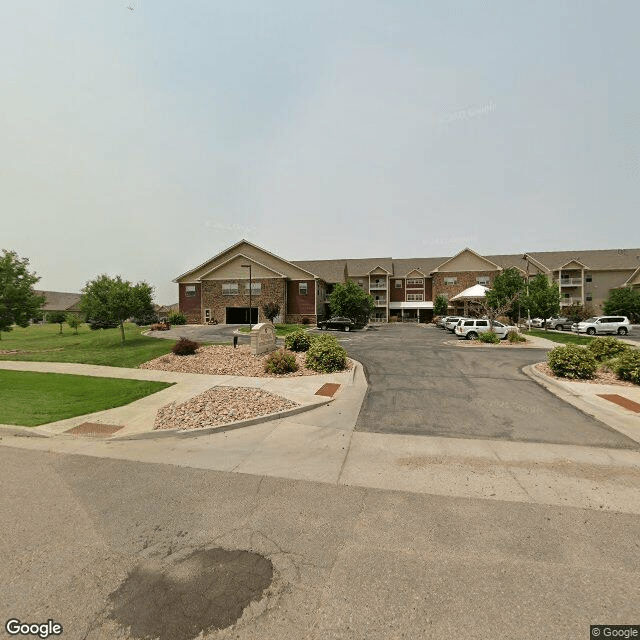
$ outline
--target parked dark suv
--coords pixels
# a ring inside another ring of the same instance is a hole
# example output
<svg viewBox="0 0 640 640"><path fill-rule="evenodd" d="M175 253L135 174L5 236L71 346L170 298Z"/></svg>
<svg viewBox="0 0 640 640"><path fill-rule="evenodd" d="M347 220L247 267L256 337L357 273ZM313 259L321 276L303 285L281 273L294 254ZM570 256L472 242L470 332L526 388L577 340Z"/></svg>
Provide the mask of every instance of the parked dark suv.
<svg viewBox="0 0 640 640"><path fill-rule="evenodd" d="M318 327L323 330L330 329L336 329L346 331L351 331L355 327L355 323L351 319L342 317L332 317L331 319L319 321L317 324Z"/></svg>

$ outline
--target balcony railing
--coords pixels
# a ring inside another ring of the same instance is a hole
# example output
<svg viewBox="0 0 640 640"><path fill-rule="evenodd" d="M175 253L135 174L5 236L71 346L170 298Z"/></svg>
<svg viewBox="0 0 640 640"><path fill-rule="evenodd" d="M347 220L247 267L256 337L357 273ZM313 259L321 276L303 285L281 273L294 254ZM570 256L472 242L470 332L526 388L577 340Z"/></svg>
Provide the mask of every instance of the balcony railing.
<svg viewBox="0 0 640 640"><path fill-rule="evenodd" d="M560 285L563 286L581 286L582 284L582 279L580 278L562 278L560 281Z"/></svg>
<svg viewBox="0 0 640 640"><path fill-rule="evenodd" d="M379 299L375 300L375 306L378 307L386 307L387 304L387 300L385 299Z"/></svg>
<svg viewBox="0 0 640 640"><path fill-rule="evenodd" d="M370 290L385 290L388 288L387 287L386 283L370 283Z"/></svg>
<svg viewBox="0 0 640 640"><path fill-rule="evenodd" d="M571 297L563 297L565 298L561 298L560 302L561 306L568 306L574 304L581 304L582 302L581 298Z"/></svg>
<svg viewBox="0 0 640 640"><path fill-rule="evenodd" d="M370 323L385 323L387 322L387 318L383 316L380 317L372 316L369 320Z"/></svg>

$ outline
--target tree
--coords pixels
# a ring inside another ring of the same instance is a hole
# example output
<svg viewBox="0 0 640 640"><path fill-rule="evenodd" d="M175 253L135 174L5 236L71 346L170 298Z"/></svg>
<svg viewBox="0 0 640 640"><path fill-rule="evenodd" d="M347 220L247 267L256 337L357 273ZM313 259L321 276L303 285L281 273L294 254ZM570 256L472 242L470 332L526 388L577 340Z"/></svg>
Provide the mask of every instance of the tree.
<svg viewBox="0 0 640 640"><path fill-rule="evenodd" d="M436 298L434 302L434 315L441 316L446 315L448 308L448 301L447 297L443 294L439 294Z"/></svg>
<svg viewBox="0 0 640 640"><path fill-rule="evenodd" d="M486 292L485 301L487 306L491 309L501 311L494 316L507 315L513 323L519 318L519 303L525 292L526 288L526 280L516 268L507 268L495 277L491 289Z"/></svg>
<svg viewBox="0 0 640 640"><path fill-rule="evenodd" d="M543 274L538 274L529 282L528 293L524 302L524 306L528 309L531 316L535 316L546 319L558 314L560 309L560 296L558 283L550 283L547 277Z"/></svg>
<svg viewBox="0 0 640 640"><path fill-rule="evenodd" d="M85 314L87 321L108 326L111 325L120 326L121 332L121 341L125 342L124 322L131 317L153 312L153 304L152 300L153 288L145 282L141 282L134 285L128 281L122 280L120 276L113 278L103 274L92 281L88 281L82 291L82 297L80 303L80 309Z"/></svg>
<svg viewBox="0 0 640 640"><path fill-rule="evenodd" d="M357 326L361 327L366 325L375 307L375 303L373 297L367 293L353 281L349 280L344 284L339 283L335 285L333 290L329 297L330 308L333 315L351 318Z"/></svg>
<svg viewBox="0 0 640 640"><path fill-rule="evenodd" d="M632 323L640 322L640 290L635 290L630 287L624 287L626 288L614 289L610 291L607 299L604 303L603 308L604 313L610 315L623 315L628 317Z"/></svg>
<svg viewBox="0 0 640 640"><path fill-rule="evenodd" d="M594 308L588 304L584 305L577 303L575 303L564 307L562 314L574 322L579 322L587 319L595 315L596 315Z"/></svg>
<svg viewBox="0 0 640 640"><path fill-rule="evenodd" d="M38 310L42 307L45 301L45 297L35 293L33 287L40 279L37 275L28 270L29 262L27 258L20 258L16 252L3 250L0 260L0 340L2 331L11 331L13 323L23 327L28 326L30 319L37 315Z"/></svg>
<svg viewBox="0 0 640 640"><path fill-rule="evenodd" d="M56 324L56 323L60 325L60 334L62 334L63 325L66 320L66 314L62 311L51 311L47 313L47 321L52 324Z"/></svg>
<svg viewBox="0 0 640 640"><path fill-rule="evenodd" d="M81 323L81 319L77 315L73 313L69 313L66 317L67 324L74 330L76 335L78 334L78 328Z"/></svg>
<svg viewBox="0 0 640 640"><path fill-rule="evenodd" d="M274 319L280 314L280 305L277 303L272 301L264 303L262 306L263 315L271 322L273 323Z"/></svg>

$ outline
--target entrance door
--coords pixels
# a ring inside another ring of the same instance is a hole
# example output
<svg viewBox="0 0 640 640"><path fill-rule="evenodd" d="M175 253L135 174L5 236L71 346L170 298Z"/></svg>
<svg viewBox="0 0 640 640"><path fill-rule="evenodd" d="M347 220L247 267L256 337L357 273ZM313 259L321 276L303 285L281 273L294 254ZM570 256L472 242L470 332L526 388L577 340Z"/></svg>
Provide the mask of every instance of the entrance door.
<svg viewBox="0 0 640 640"><path fill-rule="evenodd" d="M226 324L249 324L249 307L226 307ZM258 308L253 306L252 313L251 324L256 324L258 321Z"/></svg>

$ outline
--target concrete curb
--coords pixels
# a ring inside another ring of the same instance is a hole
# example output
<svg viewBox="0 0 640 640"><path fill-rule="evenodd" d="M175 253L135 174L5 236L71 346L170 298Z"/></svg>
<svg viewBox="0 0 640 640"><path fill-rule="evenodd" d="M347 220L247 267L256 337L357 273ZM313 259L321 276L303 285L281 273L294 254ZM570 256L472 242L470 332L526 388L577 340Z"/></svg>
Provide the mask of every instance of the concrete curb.
<svg viewBox="0 0 640 640"><path fill-rule="evenodd" d="M44 434L37 431L37 427L28 427L13 425L0 424L0 438L3 436L20 436L25 437L48 438L52 436L49 434Z"/></svg>
<svg viewBox="0 0 640 640"><path fill-rule="evenodd" d="M305 412L325 405L331 402L334 398L329 398L319 397L318 401L287 410L240 421L226 423L212 427L188 430L172 429L153 430L119 437L116 434L107 440L115 441L157 439L168 437L188 438L215 433L233 430L261 423L285 418Z"/></svg>
<svg viewBox="0 0 640 640"><path fill-rule="evenodd" d="M534 365L523 366L523 373L562 400L570 404L585 414L598 420L613 430L640 444L640 429L631 427L631 422L638 419L636 417L623 415L613 406L609 409L588 400L583 396L565 387L564 384L536 370Z"/></svg>

